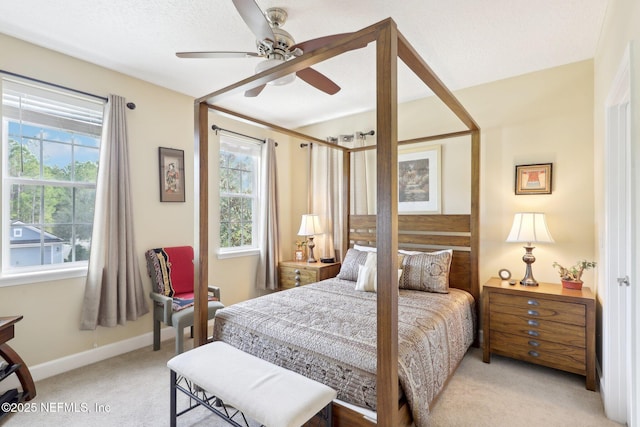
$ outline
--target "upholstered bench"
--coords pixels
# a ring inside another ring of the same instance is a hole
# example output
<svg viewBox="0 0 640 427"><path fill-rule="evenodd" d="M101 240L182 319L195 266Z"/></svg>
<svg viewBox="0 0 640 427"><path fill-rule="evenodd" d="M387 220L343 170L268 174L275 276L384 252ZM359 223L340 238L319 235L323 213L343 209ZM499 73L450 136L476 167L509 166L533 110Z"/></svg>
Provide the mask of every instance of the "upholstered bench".
<svg viewBox="0 0 640 427"><path fill-rule="evenodd" d="M337 395L336 391L325 385L246 353L221 341L217 341L193 349L172 358L166 363L171 371L171 426L175 426L177 417L193 407L187 409L178 415L176 405L176 398L178 390L234 425L239 426L232 418L225 407L217 403L220 401L235 408L248 417L268 427L299 427L322 410L328 427L331 425L331 402Z"/></svg>

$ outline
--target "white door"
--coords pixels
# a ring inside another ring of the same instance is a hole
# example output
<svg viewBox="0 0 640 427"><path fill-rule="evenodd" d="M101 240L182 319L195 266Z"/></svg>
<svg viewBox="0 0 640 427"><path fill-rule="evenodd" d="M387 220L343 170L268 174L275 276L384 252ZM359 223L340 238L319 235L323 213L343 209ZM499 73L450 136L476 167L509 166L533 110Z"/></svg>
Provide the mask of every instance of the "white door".
<svg viewBox="0 0 640 427"><path fill-rule="evenodd" d="M640 189L635 187L632 177L632 164L636 163L633 157L637 148L632 149L632 114L630 57L632 46L625 55L607 101L606 112L605 173L605 243L602 274L599 289L603 307L603 351L601 388L606 414L610 419L633 426L638 424L632 421L637 417L637 383L631 379L637 375L638 364L634 362L638 332L637 327L632 327L638 319L632 308L632 300L636 297L637 289L633 287L638 283L634 260L638 252L635 248L636 240L633 233L636 227L632 222L636 192Z"/></svg>

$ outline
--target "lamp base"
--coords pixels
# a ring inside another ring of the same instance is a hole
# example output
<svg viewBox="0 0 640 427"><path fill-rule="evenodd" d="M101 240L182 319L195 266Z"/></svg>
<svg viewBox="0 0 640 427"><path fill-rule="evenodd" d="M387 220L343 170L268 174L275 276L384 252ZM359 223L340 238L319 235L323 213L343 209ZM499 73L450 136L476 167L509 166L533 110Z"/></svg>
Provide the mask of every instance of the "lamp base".
<svg viewBox="0 0 640 427"><path fill-rule="evenodd" d="M521 285L526 286L538 286L538 283L533 276L532 272L531 263L535 262L535 258L532 253L532 250L535 248L532 246L524 246L526 252L522 259L526 264L526 269L524 278L520 282Z"/></svg>
<svg viewBox="0 0 640 427"><path fill-rule="evenodd" d="M538 282L534 279L530 278L528 278L525 276L520 282L521 285L526 286L538 286Z"/></svg>
<svg viewBox="0 0 640 427"><path fill-rule="evenodd" d="M315 263L318 261L314 258L313 249L315 245L313 241L314 237L313 236L309 236L308 238L309 242L308 242L307 246L309 250L309 255L307 261L307 263Z"/></svg>

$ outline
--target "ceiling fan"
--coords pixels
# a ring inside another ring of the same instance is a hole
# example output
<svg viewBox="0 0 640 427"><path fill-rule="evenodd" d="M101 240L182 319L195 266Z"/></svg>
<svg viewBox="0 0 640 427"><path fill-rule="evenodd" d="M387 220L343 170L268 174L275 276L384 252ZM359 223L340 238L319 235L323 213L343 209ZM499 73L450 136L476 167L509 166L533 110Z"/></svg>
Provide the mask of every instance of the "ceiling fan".
<svg viewBox="0 0 640 427"><path fill-rule="evenodd" d="M256 37L257 52L217 51L191 52L177 52L176 56L183 58L243 58L260 57L265 59L257 64L255 70L256 74L278 65L288 60L326 45L344 36L346 34L337 34L309 40L297 44L291 35L281 27L286 21L288 14L284 9L275 7L267 9L264 14L254 0L232 0L234 5L249 28ZM341 88L323 74L309 67L268 83L274 85L283 85L293 82L296 76L312 86L330 95L337 93ZM254 97L260 94L266 85L262 85L245 92L245 96Z"/></svg>

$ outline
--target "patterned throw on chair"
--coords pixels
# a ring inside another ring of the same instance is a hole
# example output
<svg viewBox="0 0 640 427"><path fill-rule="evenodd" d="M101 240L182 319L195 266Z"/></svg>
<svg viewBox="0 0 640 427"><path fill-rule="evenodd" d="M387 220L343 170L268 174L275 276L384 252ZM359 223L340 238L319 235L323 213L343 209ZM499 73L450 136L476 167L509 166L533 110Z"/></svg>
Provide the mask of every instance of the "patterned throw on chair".
<svg viewBox="0 0 640 427"><path fill-rule="evenodd" d="M149 270L149 274L154 280L155 291L165 296L173 298L173 311L179 311L194 305L194 294L193 290L194 278L194 269L188 267L193 265L194 254L192 246L183 246L182 247L162 248L152 249L146 252L147 262L148 269L152 265L154 271ZM208 301L215 301L218 299L210 295ZM172 268L173 265L181 267L179 268Z"/></svg>

